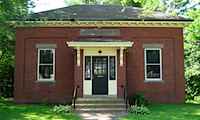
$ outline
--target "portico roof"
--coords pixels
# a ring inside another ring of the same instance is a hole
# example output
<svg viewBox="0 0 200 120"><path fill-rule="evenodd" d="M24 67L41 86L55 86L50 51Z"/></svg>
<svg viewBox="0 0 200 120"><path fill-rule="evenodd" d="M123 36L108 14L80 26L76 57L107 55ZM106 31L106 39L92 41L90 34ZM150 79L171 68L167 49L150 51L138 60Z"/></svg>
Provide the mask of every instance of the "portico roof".
<svg viewBox="0 0 200 120"><path fill-rule="evenodd" d="M110 47L119 48L124 47L122 48L132 47L133 43L134 42L126 41L69 41L71 42L66 42L66 44L70 47L78 48L93 47Z"/></svg>

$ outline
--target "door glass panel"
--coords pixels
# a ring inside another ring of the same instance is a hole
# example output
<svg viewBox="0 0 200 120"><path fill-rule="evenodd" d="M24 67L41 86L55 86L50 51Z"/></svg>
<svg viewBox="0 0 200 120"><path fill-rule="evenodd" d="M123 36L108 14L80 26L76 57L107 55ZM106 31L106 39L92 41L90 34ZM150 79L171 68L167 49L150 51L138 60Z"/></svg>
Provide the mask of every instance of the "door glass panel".
<svg viewBox="0 0 200 120"><path fill-rule="evenodd" d="M109 73L110 77L109 75L110 79L111 80L115 80L116 78L115 79L116 74L115 61L115 56L110 56L109 63L110 72Z"/></svg>
<svg viewBox="0 0 200 120"><path fill-rule="evenodd" d="M91 80L91 56L85 56L85 80Z"/></svg>
<svg viewBox="0 0 200 120"><path fill-rule="evenodd" d="M93 66L94 72L94 76L97 77L104 77L107 73L106 74L107 70L107 65L106 67L107 63L106 65L107 61L107 59L105 58L96 58L94 61L93 65L95 66Z"/></svg>

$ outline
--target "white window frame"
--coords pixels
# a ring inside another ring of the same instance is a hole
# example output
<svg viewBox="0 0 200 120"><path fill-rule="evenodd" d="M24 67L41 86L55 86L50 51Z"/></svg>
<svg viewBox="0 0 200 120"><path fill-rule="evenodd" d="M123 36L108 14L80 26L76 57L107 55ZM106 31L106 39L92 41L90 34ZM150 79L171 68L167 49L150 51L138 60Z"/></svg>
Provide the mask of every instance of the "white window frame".
<svg viewBox="0 0 200 120"><path fill-rule="evenodd" d="M162 49L160 48L144 48L144 63L145 77L145 81L162 81ZM146 51L148 51L149 50L159 50L160 58L160 63L159 64L155 63L147 64ZM147 65L160 65L160 78L147 78Z"/></svg>
<svg viewBox="0 0 200 120"><path fill-rule="evenodd" d="M37 81L55 81L55 48L38 48L37 51L38 54L37 55L38 58L37 63ZM52 65L52 64L40 64L40 51L43 50L52 50L53 53L53 77L50 79L40 79L39 74L39 66L42 65Z"/></svg>

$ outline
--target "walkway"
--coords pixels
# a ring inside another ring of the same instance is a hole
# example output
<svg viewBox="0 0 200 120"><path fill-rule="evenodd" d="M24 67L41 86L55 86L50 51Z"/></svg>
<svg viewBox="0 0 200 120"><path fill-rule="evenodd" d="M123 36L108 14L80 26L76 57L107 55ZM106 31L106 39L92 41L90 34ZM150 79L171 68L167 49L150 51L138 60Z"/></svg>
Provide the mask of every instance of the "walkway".
<svg viewBox="0 0 200 120"><path fill-rule="evenodd" d="M106 113L100 112L102 113L78 113L83 120L119 120L120 117L127 115L127 113Z"/></svg>

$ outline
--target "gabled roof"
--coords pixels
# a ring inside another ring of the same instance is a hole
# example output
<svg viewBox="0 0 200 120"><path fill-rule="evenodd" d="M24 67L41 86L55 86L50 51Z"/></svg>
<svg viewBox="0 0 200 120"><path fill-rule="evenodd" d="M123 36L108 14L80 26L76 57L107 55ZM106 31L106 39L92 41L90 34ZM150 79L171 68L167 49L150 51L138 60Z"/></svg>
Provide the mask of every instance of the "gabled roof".
<svg viewBox="0 0 200 120"><path fill-rule="evenodd" d="M142 10L141 8L131 7L127 7L108 5L75 5L73 6L72 6L56 9L42 12L31 14L27 17L26 16L26 20L35 21L33 20L37 20L59 21L191 21L191 19L187 19L182 17L176 16L167 15L167 14L159 12L156 11L149 15L144 15L142 14Z"/></svg>

